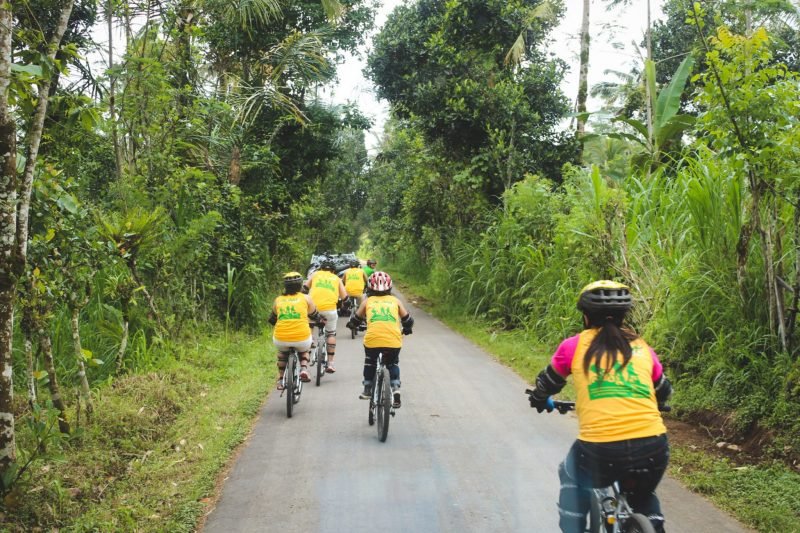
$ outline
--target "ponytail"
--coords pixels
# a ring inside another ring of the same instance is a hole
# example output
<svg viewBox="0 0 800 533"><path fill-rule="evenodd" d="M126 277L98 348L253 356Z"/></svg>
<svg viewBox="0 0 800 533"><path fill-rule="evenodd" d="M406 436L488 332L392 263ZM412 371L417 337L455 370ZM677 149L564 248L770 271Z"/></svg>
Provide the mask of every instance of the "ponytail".
<svg viewBox="0 0 800 533"><path fill-rule="evenodd" d="M617 360L617 353L622 355L622 367L626 366L632 357L631 342L639 337L636 333L621 326L625 313L615 313L611 315L603 313L607 316L586 315L589 327L599 327L599 331L592 341L584 356L583 367L584 373L588 375L590 367L593 365L600 370L604 355L608 355L605 362L604 375L613 369L614 364Z"/></svg>

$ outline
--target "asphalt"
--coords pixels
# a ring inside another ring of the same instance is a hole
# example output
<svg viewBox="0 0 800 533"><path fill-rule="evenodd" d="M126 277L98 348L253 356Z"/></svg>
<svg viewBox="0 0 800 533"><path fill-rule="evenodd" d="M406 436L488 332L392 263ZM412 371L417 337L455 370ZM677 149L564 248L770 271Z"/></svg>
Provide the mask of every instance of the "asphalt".
<svg viewBox="0 0 800 533"><path fill-rule="evenodd" d="M362 335L353 340L340 317L335 375L325 375L319 388L307 383L291 420L286 417L285 400L274 390L265 404L253 432L224 483L218 503L206 519L205 533L274 531L335 533L342 532L420 533L427 532L557 532L558 466L578 432L575 415L538 414L528 406L523 380L479 348L422 311L410 305L416 321L413 335L405 338L400 357L403 405L391 421L387 442L380 443L375 427L367 424L367 402L359 399L363 361ZM669 532L745 532L750 531L674 480L666 478L658 488Z"/></svg>

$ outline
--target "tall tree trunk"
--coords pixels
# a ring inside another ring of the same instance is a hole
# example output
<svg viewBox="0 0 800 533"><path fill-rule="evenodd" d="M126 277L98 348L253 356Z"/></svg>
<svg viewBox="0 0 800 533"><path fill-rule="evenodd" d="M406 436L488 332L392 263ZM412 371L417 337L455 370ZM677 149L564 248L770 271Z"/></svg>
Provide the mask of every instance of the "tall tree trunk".
<svg viewBox="0 0 800 533"><path fill-rule="evenodd" d="M650 94L650 84L646 84L646 103L647 125L649 146L654 146L654 117L653 100L656 96ZM651 7L650 0L647 0L647 20L646 37L647 59L653 62L652 46L651 23ZM648 176L650 172L650 167L648 164Z"/></svg>
<svg viewBox="0 0 800 533"><path fill-rule="evenodd" d="M14 118L9 108L8 91L11 79L13 16L11 9L16 3L0 1L0 157L2 161L2 175L0 179L0 477L7 472L9 467L16 459L14 417L12 409L13 395L13 371L12 360L14 307L16 296L16 281L23 271L26 260L30 199L36 162L49 98L51 80L45 80L39 84L38 100L35 113L30 122L26 139L26 151L27 159L21 184L16 171L16 150ZM65 0L61 6L57 26L48 42L47 57L52 62L58 50L72 12L73 0Z"/></svg>
<svg viewBox="0 0 800 533"><path fill-rule="evenodd" d="M55 367L50 334L46 327L40 327L39 332L40 343L44 357L45 369L47 371L49 380L48 387L50 391L53 405L59 412L59 417L58 421L60 432L67 434L71 431L66 418L66 407L59 388Z"/></svg>
<svg viewBox="0 0 800 533"><path fill-rule="evenodd" d="M580 114L586 113L586 103L588 92L588 73L590 46L590 8L591 0L583 0L583 11L580 40L580 65L578 89L576 108L578 114L576 132L579 137L585 133L585 119Z"/></svg>
<svg viewBox="0 0 800 533"><path fill-rule="evenodd" d="M126 350L128 341L129 333L129 322L126 316L123 316L122 332L120 344L117 355L116 368L116 373L119 374L123 367Z"/></svg>
<svg viewBox="0 0 800 533"><path fill-rule="evenodd" d="M32 341L29 335L25 335L24 344L24 348L28 373L28 397L29 403L32 407L37 404L37 396L35 372L35 366L32 345Z"/></svg>
<svg viewBox="0 0 800 533"><path fill-rule="evenodd" d="M106 12L108 36L108 54L109 76L109 117L111 129L111 134L115 157L115 174L117 181L122 177L122 153L119 139L116 112L116 75L113 71L114 63L113 28L113 5L112 0L107 0L106 8Z"/></svg>
<svg viewBox="0 0 800 533"><path fill-rule="evenodd" d="M17 226L17 242L21 251L20 256L23 263L26 258L29 223L30 199L32 191L34 175L49 101L49 96L53 77L42 79L38 85L39 89L36 109L26 137L26 158L22 181L20 185L19 204ZM54 60L64 34L67 28L73 5L73 0L66 0L62 8L56 28L48 44L47 56L50 62Z"/></svg>
<svg viewBox="0 0 800 533"><path fill-rule="evenodd" d="M19 261L15 239L17 218L16 130L15 123L9 108L8 91L11 79L13 19L10 2L0 2L0 223L0 477L16 460L15 423L13 411L13 387L12 358L14 310L16 291L16 282L20 274Z"/></svg>
<svg viewBox="0 0 800 533"><path fill-rule="evenodd" d="M78 374L81 391L81 397L84 403L88 423L93 409L91 399L91 393L86 372L80 336L79 321L80 307L76 305L71 310L71 327L73 346L78 366Z"/></svg>
<svg viewBox="0 0 800 533"><path fill-rule="evenodd" d="M798 312L798 306L800 306L800 192L796 197L796 201L794 209L794 225L793 229L794 247L794 274L795 276L793 290L792 302L787 319L787 337L790 351L796 350L797 346L795 335Z"/></svg>

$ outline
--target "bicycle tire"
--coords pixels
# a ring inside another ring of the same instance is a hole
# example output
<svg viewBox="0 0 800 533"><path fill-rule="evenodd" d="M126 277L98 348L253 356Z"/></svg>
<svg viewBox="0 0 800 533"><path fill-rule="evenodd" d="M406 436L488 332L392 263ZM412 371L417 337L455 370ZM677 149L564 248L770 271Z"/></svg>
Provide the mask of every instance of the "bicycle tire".
<svg viewBox="0 0 800 533"><path fill-rule="evenodd" d="M321 383L321 378L325 371L325 367L327 362L327 355L323 346L318 344L316 349L317 353L316 378L316 386L319 387ZM324 356L321 354L325 354Z"/></svg>
<svg viewBox="0 0 800 533"><path fill-rule="evenodd" d="M603 518L602 506L598 495L595 490L592 489L590 503L589 522L589 533L606 533L606 530Z"/></svg>
<svg viewBox="0 0 800 533"><path fill-rule="evenodd" d="M389 381L389 375L388 370L384 366L381 370L376 383L378 390L377 421L377 429L380 442L386 442L388 435L391 404L391 391Z"/></svg>
<svg viewBox="0 0 800 533"><path fill-rule="evenodd" d="M628 518L623 525L621 529L622 533L656 533L652 524L646 516L638 513L633 513Z"/></svg>
<svg viewBox="0 0 800 533"><path fill-rule="evenodd" d="M295 363L294 354L290 354L288 358L284 373L284 383L286 398L286 410L287 418L291 418L293 414L294 398L294 385Z"/></svg>
<svg viewBox="0 0 800 533"><path fill-rule="evenodd" d="M610 533L614 528L610 525L606 523L605 513L603 511L603 500L610 495L607 489L592 489L592 495L589 504L589 531L592 533Z"/></svg>

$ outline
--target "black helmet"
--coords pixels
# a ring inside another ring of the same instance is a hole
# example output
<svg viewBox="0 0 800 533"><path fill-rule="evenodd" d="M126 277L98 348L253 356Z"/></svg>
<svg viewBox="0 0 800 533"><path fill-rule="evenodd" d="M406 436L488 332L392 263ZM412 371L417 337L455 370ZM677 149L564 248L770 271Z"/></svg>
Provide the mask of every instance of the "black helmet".
<svg viewBox="0 0 800 533"><path fill-rule="evenodd" d="M370 258L366 262L367 265L371 267L376 265L376 261L375 260Z"/></svg>
<svg viewBox="0 0 800 533"><path fill-rule="evenodd" d="M283 278L284 288L286 294L293 294L301 291L303 282L303 278L301 274L295 271L284 274Z"/></svg>
<svg viewBox="0 0 800 533"><path fill-rule="evenodd" d="M358 259L354 259L350 261L350 267L353 268L357 268L361 266L361 264L359 260Z"/></svg>
<svg viewBox="0 0 800 533"><path fill-rule="evenodd" d="M623 284L608 280L600 280L589 284L582 289L577 304L577 308L588 315L605 312L615 314L623 314L630 310L633 303L629 288Z"/></svg>
<svg viewBox="0 0 800 533"><path fill-rule="evenodd" d="M336 272L336 266L333 260L329 258L325 258L320 264L319 268L320 270L324 270L332 272Z"/></svg>

